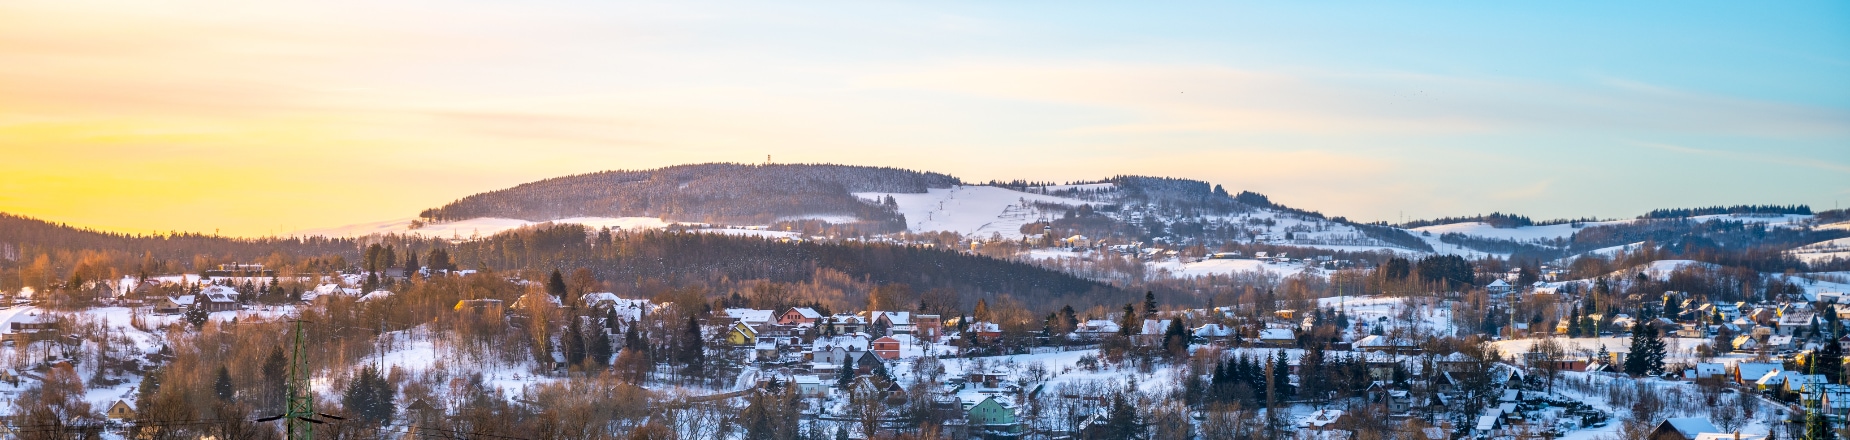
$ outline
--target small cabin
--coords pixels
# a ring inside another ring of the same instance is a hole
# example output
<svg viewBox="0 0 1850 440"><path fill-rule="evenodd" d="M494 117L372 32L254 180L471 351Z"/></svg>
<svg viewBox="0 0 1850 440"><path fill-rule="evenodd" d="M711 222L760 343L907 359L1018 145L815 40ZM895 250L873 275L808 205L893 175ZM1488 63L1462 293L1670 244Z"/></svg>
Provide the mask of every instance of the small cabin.
<svg viewBox="0 0 1850 440"><path fill-rule="evenodd" d="M122 400L118 400L109 406L106 412L106 416L110 419L115 420L127 420L136 418L136 413L134 408Z"/></svg>

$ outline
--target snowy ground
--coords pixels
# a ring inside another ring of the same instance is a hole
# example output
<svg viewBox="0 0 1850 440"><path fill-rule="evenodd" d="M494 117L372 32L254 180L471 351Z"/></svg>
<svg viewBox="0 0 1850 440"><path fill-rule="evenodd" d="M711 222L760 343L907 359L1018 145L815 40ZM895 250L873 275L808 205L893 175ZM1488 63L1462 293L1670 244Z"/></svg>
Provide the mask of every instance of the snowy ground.
<svg viewBox="0 0 1850 440"><path fill-rule="evenodd" d="M1850 259L1850 238L1840 238L1802 246L1791 251L1794 256L1808 263L1824 262L1834 259Z"/></svg>
<svg viewBox="0 0 1850 440"><path fill-rule="evenodd" d="M1362 296L1346 296L1319 299L1319 308L1345 311L1355 331L1367 332L1377 325L1389 330L1411 324L1425 334L1445 335L1455 333L1450 310L1440 299L1428 297L1406 298ZM1413 318L1410 322L1402 319L1402 315L1411 306Z"/></svg>
<svg viewBox="0 0 1850 440"><path fill-rule="evenodd" d="M1696 266L1708 269L1719 269L1720 266L1710 263L1688 260L1657 260L1650 263L1608 274L1608 278L1617 278L1631 275L1635 273L1643 273L1652 278L1660 281L1667 280L1673 272L1688 266Z"/></svg>
<svg viewBox="0 0 1850 440"><path fill-rule="evenodd" d="M976 238L986 238L996 234L1011 239L1022 237L1019 230L1022 225L1043 219L1043 215L1030 206L1024 206L1024 201L1079 206L1093 202L1082 200L1017 191L1005 188L985 186L958 186L951 188L933 188L924 193L853 193L857 197L872 201L880 201L889 196L893 197L908 221L908 229L915 232L938 231L950 231Z"/></svg>
<svg viewBox="0 0 1850 440"><path fill-rule="evenodd" d="M1178 260L1171 259L1148 264L1151 269L1165 271L1176 277L1197 277L1209 275L1226 275L1237 273L1265 271L1285 275L1300 273L1305 270L1305 265L1298 263L1271 263L1254 259L1210 259L1184 263ZM1320 273L1320 270L1312 270L1313 273Z"/></svg>

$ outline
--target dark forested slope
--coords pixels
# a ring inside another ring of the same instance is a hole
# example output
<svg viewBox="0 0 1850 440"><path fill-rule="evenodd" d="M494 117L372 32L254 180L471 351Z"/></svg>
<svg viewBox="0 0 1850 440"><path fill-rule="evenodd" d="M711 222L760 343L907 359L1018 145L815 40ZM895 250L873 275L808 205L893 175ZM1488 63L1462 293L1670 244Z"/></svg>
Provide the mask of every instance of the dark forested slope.
<svg viewBox="0 0 1850 440"><path fill-rule="evenodd" d="M758 165L716 163L676 166L652 170L608 171L547 179L500 190L468 196L441 207L426 210L419 216L432 221L449 221L483 217L498 217L540 221L582 216L622 217L627 216L663 217L676 221L743 223L767 223L782 217L811 214L851 214L868 221L887 222L896 221L899 215L877 204L866 203L852 196L853 192L921 193L930 188L945 188L961 182L949 175L892 168L818 164Z"/></svg>
<svg viewBox="0 0 1850 440"><path fill-rule="evenodd" d="M526 228L454 246L453 259L466 267L478 265L494 268L588 268L600 279L627 283L651 280L673 285L755 279L782 282L808 282L821 269L840 272L877 284L906 284L916 291L949 290L966 299L1007 294L1035 306L1082 305L1119 303L1131 297L1118 288L1038 266L927 247L868 243L785 242L763 238L704 233L661 231L609 234L596 234L579 224L558 224Z"/></svg>

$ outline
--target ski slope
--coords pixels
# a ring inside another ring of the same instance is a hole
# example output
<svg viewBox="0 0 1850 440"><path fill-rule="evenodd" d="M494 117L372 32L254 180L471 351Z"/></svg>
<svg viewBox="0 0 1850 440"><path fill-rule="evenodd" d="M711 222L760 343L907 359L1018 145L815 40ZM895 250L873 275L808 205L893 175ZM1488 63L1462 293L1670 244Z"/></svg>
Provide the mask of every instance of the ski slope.
<svg viewBox="0 0 1850 440"><path fill-rule="evenodd" d="M915 232L948 231L975 238L985 238L997 234L1009 239L1021 238L1020 229L1022 225L1041 220L1043 214L1031 206L1035 202L1072 206L1093 203L1082 200L1017 191L1000 187L963 185L950 188L934 188L925 193L881 193L875 192L853 193L855 197L874 202L879 202L890 196L897 202L899 212L906 216L908 230Z"/></svg>

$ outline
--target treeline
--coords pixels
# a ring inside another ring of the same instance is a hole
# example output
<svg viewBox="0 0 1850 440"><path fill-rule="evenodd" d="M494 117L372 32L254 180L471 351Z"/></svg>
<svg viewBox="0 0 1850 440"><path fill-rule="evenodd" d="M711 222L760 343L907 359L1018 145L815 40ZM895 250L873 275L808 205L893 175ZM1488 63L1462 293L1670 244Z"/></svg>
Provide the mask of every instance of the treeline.
<svg viewBox="0 0 1850 440"><path fill-rule="evenodd" d="M115 233L51 223L31 218L0 213L0 287L10 291L23 286L41 290L53 287L82 288L94 281L111 281L124 276L147 276L199 271L224 263L257 263L276 270L297 273L326 273L346 268L348 259L357 257L358 243L348 239L309 237L243 239L192 233L172 233L165 235L142 235Z"/></svg>
<svg viewBox="0 0 1850 440"><path fill-rule="evenodd" d="M1368 237L1394 246L1428 252L1435 252L1430 244L1423 240L1402 229L1379 225L1363 224L1351 224L1349 225Z"/></svg>
<svg viewBox="0 0 1850 440"><path fill-rule="evenodd" d="M1441 242L1460 246L1479 251L1497 253L1535 255L1544 255L1559 253L1558 247L1550 247L1528 242L1522 242L1508 239L1492 238L1456 233L1444 233L1439 236Z"/></svg>
<svg viewBox="0 0 1850 440"><path fill-rule="evenodd" d="M1814 214L1808 205L1736 205L1734 206L1715 206L1699 208L1682 208L1653 210L1639 217L1641 219L1664 219L1708 215L1731 214L1782 214L1809 215Z"/></svg>
<svg viewBox="0 0 1850 440"><path fill-rule="evenodd" d="M336 254L353 257L357 248L352 240L341 238L307 237L236 238L186 232L146 235L117 233L53 223L29 217L0 213L0 248L10 245L13 252L0 251L0 260L33 249L119 251L133 254L138 257L146 254L158 259L190 260L194 255L212 255L236 259L253 259L279 252L300 255Z"/></svg>
<svg viewBox="0 0 1850 440"><path fill-rule="evenodd" d="M1127 295L1114 287L1038 266L926 247L870 243L784 242L768 238L668 231L619 232L590 230L581 225L565 224L521 229L454 246L450 255L466 268L471 265L499 268L588 268L598 279L611 280L616 290L640 289L648 285L720 285L739 280L760 280L782 283L808 283L824 270L842 273L875 285L903 284L915 291L939 291L956 297L934 299L972 305L976 300L1005 294L1029 303L1049 307L1070 303L1078 306L1119 300Z"/></svg>
<svg viewBox="0 0 1850 440"><path fill-rule="evenodd" d="M949 175L892 168L820 164L756 165L713 163L634 171L608 171L542 180L500 190L468 196L444 206L423 211L419 216L429 221L451 221L482 217L500 217L540 221L581 216L621 217L626 216L661 217L673 221L766 224L784 217L822 213L846 214L877 222L891 222L899 215L883 203L867 203L850 193L861 192L922 193L931 188L946 188L962 182Z"/></svg>
<svg viewBox="0 0 1850 440"><path fill-rule="evenodd" d="M1697 221L1684 218L1670 219L1652 219L1583 228L1573 235L1568 251L1576 253L1606 247L1647 241L1674 244L1678 247L1729 249L1741 249L1758 246L1785 249L1801 245L1850 236L1850 231L1835 229L1813 229L1772 227L1764 224L1720 219Z"/></svg>

